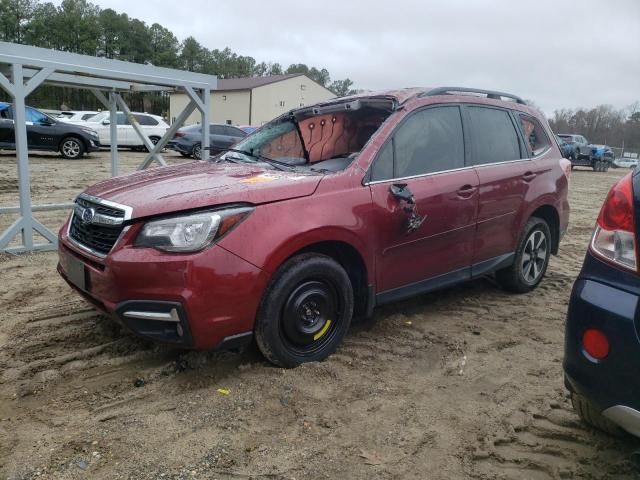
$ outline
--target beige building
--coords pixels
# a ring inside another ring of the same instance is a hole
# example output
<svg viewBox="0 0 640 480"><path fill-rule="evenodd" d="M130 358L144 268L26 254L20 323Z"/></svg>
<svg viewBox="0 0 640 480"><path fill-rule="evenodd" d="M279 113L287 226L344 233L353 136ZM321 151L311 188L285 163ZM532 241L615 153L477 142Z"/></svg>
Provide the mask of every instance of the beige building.
<svg viewBox="0 0 640 480"><path fill-rule="evenodd" d="M234 125L245 125L260 126L281 114L292 109L326 100L336 97L331 91L302 74L290 74L259 77L249 77L218 80L218 90L211 93L211 102L210 121L214 123L224 123ZM185 94L175 93L170 96L170 114L171 122L184 109L188 102L188 98ZM200 114L197 110L186 120L185 125L200 122L201 118Z"/></svg>

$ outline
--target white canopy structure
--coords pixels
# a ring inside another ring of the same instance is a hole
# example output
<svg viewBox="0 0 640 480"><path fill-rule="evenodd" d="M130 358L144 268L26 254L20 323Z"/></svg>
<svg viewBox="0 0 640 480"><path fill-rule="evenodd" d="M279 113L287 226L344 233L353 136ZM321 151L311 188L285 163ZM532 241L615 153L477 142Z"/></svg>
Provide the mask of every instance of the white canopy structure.
<svg viewBox="0 0 640 480"><path fill-rule="evenodd" d="M19 207L0 207L0 214L20 214L19 218L0 235L0 252L15 253L57 249L57 236L34 218L33 212L71 208L71 204L32 205L30 190L29 161L25 112L25 98L39 86L44 84L91 90L110 113L111 139L117 139L117 124L116 115L118 108L128 115L130 123L149 151L138 169L145 169L154 161L162 165L167 165L160 152L195 109L201 111L201 125L209 125L210 92L217 89L217 80L215 76L83 55L11 43L0 42L0 87L11 96L13 104L19 191ZM190 101L161 139L154 145L140 126L120 94L128 92L146 92L151 91L174 91L184 93L189 97ZM111 141L111 176L118 175L118 160L117 141ZM202 128L202 145L209 145L209 128ZM46 243L34 243L33 234L34 230L46 239ZM18 246L8 246L21 233L22 243ZM202 158L207 159L208 150L202 148Z"/></svg>

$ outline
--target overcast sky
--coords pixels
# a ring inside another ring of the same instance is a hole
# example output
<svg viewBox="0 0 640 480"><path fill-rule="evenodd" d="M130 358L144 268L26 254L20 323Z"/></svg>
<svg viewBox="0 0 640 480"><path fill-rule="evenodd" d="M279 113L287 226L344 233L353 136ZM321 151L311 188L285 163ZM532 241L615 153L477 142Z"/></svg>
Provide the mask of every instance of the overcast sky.
<svg viewBox="0 0 640 480"><path fill-rule="evenodd" d="M640 0L485 0L393 0L389 1L359 0L290 1L276 0L213 1L209 0L156 0L143 2L128 0L90 0L104 8L112 8L151 24L157 22L173 31L181 41L191 34L207 48L230 48L239 54L252 56L258 61L280 62L285 68L293 62L328 68L333 79L352 78L356 88L377 89L412 86L458 85L503 90L532 100L549 115L557 108L591 107L606 103L622 108L640 99Z"/></svg>

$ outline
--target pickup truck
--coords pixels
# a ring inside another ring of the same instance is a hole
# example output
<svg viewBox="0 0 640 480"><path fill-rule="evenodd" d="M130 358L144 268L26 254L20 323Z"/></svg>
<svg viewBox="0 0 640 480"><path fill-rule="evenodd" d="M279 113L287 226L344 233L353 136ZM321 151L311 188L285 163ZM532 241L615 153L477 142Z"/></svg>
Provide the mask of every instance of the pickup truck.
<svg viewBox="0 0 640 480"><path fill-rule="evenodd" d="M613 163L614 155L610 147L603 145L596 145L589 143L585 136L574 134L559 134L558 137L565 142L564 151L565 155L571 161L572 167L579 166L589 167L598 172L607 172Z"/></svg>

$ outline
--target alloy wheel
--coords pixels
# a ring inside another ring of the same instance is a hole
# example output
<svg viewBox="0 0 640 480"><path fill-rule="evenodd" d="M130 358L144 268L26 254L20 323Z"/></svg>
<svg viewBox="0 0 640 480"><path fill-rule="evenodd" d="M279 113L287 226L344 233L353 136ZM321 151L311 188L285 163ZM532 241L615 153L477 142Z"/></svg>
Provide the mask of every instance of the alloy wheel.
<svg viewBox="0 0 640 480"><path fill-rule="evenodd" d="M62 148L63 152L67 157L72 158L79 156L81 148L77 141L73 140L68 140L63 143Z"/></svg>
<svg viewBox="0 0 640 480"><path fill-rule="evenodd" d="M540 230L534 230L526 241L521 262L521 271L524 281L531 285L538 281L544 270L545 265L548 260L549 252L547 239L544 233Z"/></svg>

